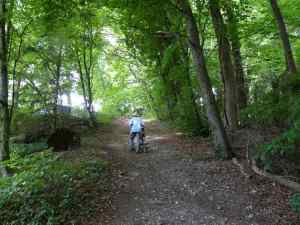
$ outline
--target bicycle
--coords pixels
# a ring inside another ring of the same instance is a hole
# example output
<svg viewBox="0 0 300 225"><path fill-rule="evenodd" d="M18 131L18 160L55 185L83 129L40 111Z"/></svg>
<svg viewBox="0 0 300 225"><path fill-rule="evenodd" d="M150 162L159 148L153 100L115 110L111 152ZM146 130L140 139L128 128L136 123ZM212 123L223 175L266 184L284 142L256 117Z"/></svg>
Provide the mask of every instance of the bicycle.
<svg viewBox="0 0 300 225"><path fill-rule="evenodd" d="M135 151L137 153L144 152L145 148L144 141L144 136L142 132L135 132L131 134L129 140L129 150L131 151Z"/></svg>

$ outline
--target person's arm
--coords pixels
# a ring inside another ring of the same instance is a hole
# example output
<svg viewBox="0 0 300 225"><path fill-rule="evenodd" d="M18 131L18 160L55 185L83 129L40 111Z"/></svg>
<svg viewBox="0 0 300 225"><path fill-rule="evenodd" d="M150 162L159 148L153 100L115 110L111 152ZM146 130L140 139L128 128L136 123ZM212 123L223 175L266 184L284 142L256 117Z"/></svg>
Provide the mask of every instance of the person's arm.
<svg viewBox="0 0 300 225"><path fill-rule="evenodd" d="M143 129L145 126L143 119L141 117L141 125Z"/></svg>
<svg viewBox="0 0 300 225"><path fill-rule="evenodd" d="M141 125L142 135L144 139L146 137L145 130L145 125L143 120L141 117Z"/></svg>

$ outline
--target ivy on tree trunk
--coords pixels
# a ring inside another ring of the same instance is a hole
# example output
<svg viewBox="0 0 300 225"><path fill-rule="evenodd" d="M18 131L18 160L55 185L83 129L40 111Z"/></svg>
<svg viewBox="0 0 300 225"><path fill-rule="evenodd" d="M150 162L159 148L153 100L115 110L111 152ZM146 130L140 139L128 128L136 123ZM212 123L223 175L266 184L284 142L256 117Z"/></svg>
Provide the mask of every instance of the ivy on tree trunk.
<svg viewBox="0 0 300 225"><path fill-rule="evenodd" d="M212 87L211 82L209 77L203 52L200 42L199 36L200 36L196 22L190 4L187 0L182 0L181 5L184 17L186 18L187 26L187 32L192 55L196 69L197 75L199 79L201 87L202 96L204 100L207 111L207 115L208 119L214 138L214 142L215 148L217 153L220 157L228 159L233 157L233 153L223 124L216 103L214 95L212 91Z"/></svg>

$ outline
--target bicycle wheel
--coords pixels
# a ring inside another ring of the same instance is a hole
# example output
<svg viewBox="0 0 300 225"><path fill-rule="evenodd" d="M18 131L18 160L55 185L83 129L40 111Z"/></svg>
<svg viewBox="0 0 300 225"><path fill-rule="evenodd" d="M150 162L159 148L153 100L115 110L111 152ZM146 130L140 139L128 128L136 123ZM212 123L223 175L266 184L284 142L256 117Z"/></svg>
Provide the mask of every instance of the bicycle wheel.
<svg viewBox="0 0 300 225"><path fill-rule="evenodd" d="M133 151L134 149L134 145L132 140L130 139L132 138L129 138L128 143L128 149L129 151Z"/></svg>

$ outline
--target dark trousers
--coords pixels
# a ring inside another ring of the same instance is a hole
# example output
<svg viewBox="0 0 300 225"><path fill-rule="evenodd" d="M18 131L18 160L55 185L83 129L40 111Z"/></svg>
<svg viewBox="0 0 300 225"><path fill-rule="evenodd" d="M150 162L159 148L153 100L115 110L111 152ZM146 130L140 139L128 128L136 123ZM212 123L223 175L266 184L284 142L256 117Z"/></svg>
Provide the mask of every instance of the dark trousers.
<svg viewBox="0 0 300 225"><path fill-rule="evenodd" d="M130 135L131 142L133 142L134 138L138 135L140 143L141 144L143 145L144 143L144 137L143 132L132 132Z"/></svg>

